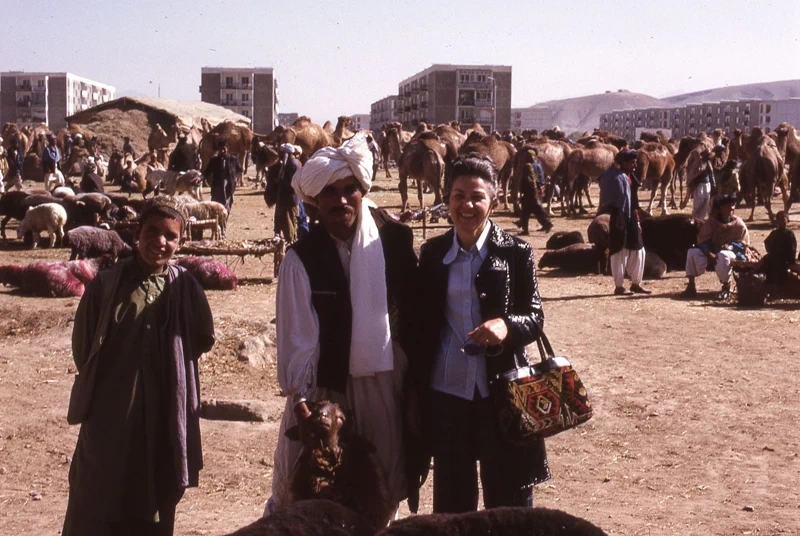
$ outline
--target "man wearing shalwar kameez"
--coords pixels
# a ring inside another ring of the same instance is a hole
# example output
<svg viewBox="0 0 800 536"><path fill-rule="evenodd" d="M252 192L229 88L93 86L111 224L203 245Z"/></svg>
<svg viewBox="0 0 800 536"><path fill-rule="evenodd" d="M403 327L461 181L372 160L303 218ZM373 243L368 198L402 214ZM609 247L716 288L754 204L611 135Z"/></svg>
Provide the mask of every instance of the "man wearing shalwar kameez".
<svg viewBox="0 0 800 536"><path fill-rule="evenodd" d="M286 437L284 432L310 414L305 401L332 400L353 414L356 432L373 442L388 479L389 488L396 503L406 497L403 443L402 392L407 352L411 351L416 263L411 229L394 221L364 197L371 187L373 160L364 133L358 133L340 148L328 147L317 151L294 176L292 186L304 203L316 205L320 222L288 250L279 272L277 295L277 355L279 383L287 398L274 460L272 495L266 506L266 516L289 503L289 477L302 445Z"/></svg>
<svg viewBox="0 0 800 536"><path fill-rule="evenodd" d="M632 182L636 180L633 175L637 160L637 152L633 150L625 150L617 154L614 165L599 178L600 188L600 213L610 213L609 239L610 265L615 284L615 295L622 295L626 293L623 285L626 272L631 278L631 292L646 294L652 292L641 287L645 260L645 253L638 213L638 202L633 202L632 191Z"/></svg>
<svg viewBox="0 0 800 536"><path fill-rule="evenodd" d="M78 370L70 400L67 422L81 426L69 474L69 498L62 536L173 535L175 510L186 488L197 486L202 462L199 419L199 385L197 359L214 345L213 319L202 287L182 268L168 264L183 232L183 216L173 198L155 197L142 210L136 255L99 274L88 286L77 309L73 331L73 355Z"/></svg>

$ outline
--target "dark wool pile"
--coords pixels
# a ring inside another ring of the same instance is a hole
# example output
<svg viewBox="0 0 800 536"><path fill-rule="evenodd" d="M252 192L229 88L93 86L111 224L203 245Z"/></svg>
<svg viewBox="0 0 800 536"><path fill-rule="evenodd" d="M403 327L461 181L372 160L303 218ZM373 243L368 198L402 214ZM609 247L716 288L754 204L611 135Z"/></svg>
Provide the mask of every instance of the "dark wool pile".
<svg viewBox="0 0 800 536"><path fill-rule="evenodd" d="M201 285L206 290L235 290L238 285L238 280L235 274L222 262L209 257L191 256L185 256L174 261L177 265L186 269Z"/></svg>

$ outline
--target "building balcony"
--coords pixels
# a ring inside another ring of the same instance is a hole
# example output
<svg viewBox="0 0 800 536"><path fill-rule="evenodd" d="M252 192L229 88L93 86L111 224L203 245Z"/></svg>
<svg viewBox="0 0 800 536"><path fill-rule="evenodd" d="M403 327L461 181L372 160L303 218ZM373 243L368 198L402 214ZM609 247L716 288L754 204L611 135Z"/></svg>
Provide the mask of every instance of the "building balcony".
<svg viewBox="0 0 800 536"><path fill-rule="evenodd" d="M406 106L402 109L406 112L410 112L411 110L411 106Z"/></svg>
<svg viewBox="0 0 800 536"><path fill-rule="evenodd" d="M473 102L475 106L486 106L490 107L493 105L493 101L490 99L477 99Z"/></svg>
<svg viewBox="0 0 800 536"><path fill-rule="evenodd" d="M493 82L491 81L480 82L476 81L472 81L464 82L460 81L456 84L458 88L470 88L489 89L493 88Z"/></svg>
<svg viewBox="0 0 800 536"><path fill-rule="evenodd" d="M24 92L28 92L32 91L32 87L30 85L24 84L22 85L17 85L16 87L16 91Z"/></svg>
<svg viewBox="0 0 800 536"><path fill-rule="evenodd" d="M428 106L428 102L426 101L422 101L420 104L420 108L427 108Z"/></svg>
<svg viewBox="0 0 800 536"><path fill-rule="evenodd" d="M418 110L419 107L418 104L414 103L411 105L411 109L414 110Z"/></svg>
<svg viewBox="0 0 800 536"><path fill-rule="evenodd" d="M29 100L18 100L17 103L17 107L31 107L31 101Z"/></svg>
<svg viewBox="0 0 800 536"><path fill-rule="evenodd" d="M252 84L248 83L231 83L221 82L221 88L224 89L248 90L252 89Z"/></svg>
<svg viewBox="0 0 800 536"><path fill-rule="evenodd" d="M46 86L33 86L31 89L32 92L37 93L45 93L46 91Z"/></svg>
<svg viewBox="0 0 800 536"><path fill-rule="evenodd" d="M420 84L420 86L419 86L421 91L428 91L428 84L426 83L424 84Z"/></svg>

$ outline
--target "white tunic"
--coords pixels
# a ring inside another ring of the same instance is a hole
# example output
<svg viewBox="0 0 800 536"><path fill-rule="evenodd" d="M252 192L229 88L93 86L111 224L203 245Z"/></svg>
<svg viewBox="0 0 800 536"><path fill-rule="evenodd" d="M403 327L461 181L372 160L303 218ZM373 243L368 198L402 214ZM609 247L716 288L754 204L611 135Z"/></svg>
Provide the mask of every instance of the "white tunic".
<svg viewBox="0 0 800 536"><path fill-rule="evenodd" d="M402 382L407 365L405 354L397 343L393 344L395 360L394 370L364 377L349 377L345 394L316 386L317 367L319 358L319 321L312 303L310 281L301 260L293 250L289 250L280 266L276 305L276 316L278 379L287 401L281 424L274 460L272 495L267 505L265 515L287 504L289 497L289 478L294 464L300 454L301 444L285 437L285 431L297 423L293 409L297 399L302 396L311 401L332 400L353 413L356 432L372 441L376 445L378 459L382 462L388 478L389 488L397 502L405 498L405 475L402 442ZM337 240L337 248L346 275L349 279L349 245Z"/></svg>

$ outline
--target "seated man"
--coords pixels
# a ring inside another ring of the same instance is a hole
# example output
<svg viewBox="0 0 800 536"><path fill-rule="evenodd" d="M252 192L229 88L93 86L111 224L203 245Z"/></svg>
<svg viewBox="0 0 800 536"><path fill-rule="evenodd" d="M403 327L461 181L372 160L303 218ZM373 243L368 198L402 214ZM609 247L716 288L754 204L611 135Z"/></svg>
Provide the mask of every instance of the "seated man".
<svg viewBox="0 0 800 536"><path fill-rule="evenodd" d="M765 241L766 254L753 271L766 274L766 282L768 295L772 297L778 292L778 288L786 283L789 273L789 267L794 264L797 253L797 242L793 231L787 229L787 225L790 220L787 212L781 211L776 214L777 229L771 232Z"/></svg>
<svg viewBox="0 0 800 536"><path fill-rule="evenodd" d="M697 293L695 282L695 278L703 274L710 267L709 262L713 263L722 288L716 299L725 300L730 296L730 280L732 273L731 262L735 259L744 260L744 247L749 244L749 232L743 220L734 215L736 196L717 196L714 200L710 214L699 231L697 239L697 246L687 251L686 268L688 284L681 296L689 298L696 297Z"/></svg>

